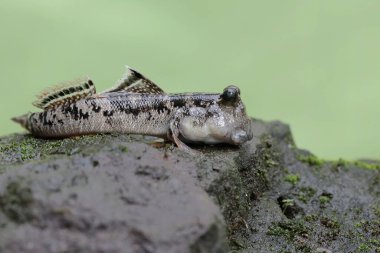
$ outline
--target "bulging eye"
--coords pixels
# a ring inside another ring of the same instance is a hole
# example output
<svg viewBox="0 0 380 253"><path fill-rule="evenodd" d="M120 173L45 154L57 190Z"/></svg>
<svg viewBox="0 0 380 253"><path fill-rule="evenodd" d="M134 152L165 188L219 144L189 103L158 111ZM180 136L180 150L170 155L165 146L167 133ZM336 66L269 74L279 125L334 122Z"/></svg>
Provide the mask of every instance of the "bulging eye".
<svg viewBox="0 0 380 253"><path fill-rule="evenodd" d="M240 94L240 89L237 87L233 85L229 85L231 86L226 87L223 92L221 96L221 98L225 101L231 102L236 101L238 97Z"/></svg>

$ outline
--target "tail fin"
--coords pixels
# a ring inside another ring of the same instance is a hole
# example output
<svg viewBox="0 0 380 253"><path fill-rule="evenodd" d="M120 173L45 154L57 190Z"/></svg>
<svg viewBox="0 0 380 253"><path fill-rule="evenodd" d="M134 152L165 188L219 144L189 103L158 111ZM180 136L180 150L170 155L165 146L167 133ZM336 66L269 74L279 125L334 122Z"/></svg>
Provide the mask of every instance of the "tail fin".
<svg viewBox="0 0 380 253"><path fill-rule="evenodd" d="M28 122L29 114L25 114L17 117L13 117L12 120L13 121L20 124L23 127L28 130Z"/></svg>

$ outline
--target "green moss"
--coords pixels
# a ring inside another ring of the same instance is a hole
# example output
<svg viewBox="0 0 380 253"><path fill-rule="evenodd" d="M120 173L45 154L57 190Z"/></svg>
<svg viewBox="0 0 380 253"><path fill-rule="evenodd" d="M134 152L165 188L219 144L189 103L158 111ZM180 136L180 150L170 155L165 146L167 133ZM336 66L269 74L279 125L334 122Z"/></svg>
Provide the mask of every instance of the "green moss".
<svg viewBox="0 0 380 253"><path fill-rule="evenodd" d="M266 163L267 167L272 167L280 165L278 164L280 163L272 159L268 159L267 161L266 159Z"/></svg>
<svg viewBox="0 0 380 253"><path fill-rule="evenodd" d="M294 205L294 200L292 199L283 199L281 202L281 207L282 205L283 209L285 209L289 207L293 207Z"/></svg>
<svg viewBox="0 0 380 253"><path fill-rule="evenodd" d="M128 152L128 147L124 146L125 145L120 145L119 148L121 152L126 153Z"/></svg>
<svg viewBox="0 0 380 253"><path fill-rule="evenodd" d="M285 181L291 183L294 187L300 180L300 174L296 173L298 174L290 174L286 175L284 179Z"/></svg>
<svg viewBox="0 0 380 253"><path fill-rule="evenodd" d="M330 202L331 200L329 197L325 196L320 196L319 199L321 205L322 203L322 205Z"/></svg>
<svg viewBox="0 0 380 253"><path fill-rule="evenodd" d="M1 146L0 148L0 152L6 154L17 154L19 160L26 160L34 158L36 155L35 149L39 146L39 142L34 138L26 137L28 138L15 138L9 143Z"/></svg>
<svg viewBox="0 0 380 253"><path fill-rule="evenodd" d="M364 226L367 222L366 220L362 220L360 221L355 223L355 227L360 228Z"/></svg>
<svg viewBox="0 0 380 253"><path fill-rule="evenodd" d="M361 161L354 161L353 164L358 167L364 169L373 170L380 169L380 165L378 164L369 163Z"/></svg>
<svg viewBox="0 0 380 253"><path fill-rule="evenodd" d="M299 191L298 195L298 199L304 203L308 203L313 196L315 195L316 191L316 190L310 187L302 187Z"/></svg>
<svg viewBox="0 0 380 253"><path fill-rule="evenodd" d="M375 216L376 214L380 219L380 207L378 207L374 209Z"/></svg>
<svg viewBox="0 0 380 253"><path fill-rule="evenodd" d="M321 224L328 228L333 229L340 229L340 225L338 221L336 219L330 218L323 216L320 220Z"/></svg>
<svg viewBox="0 0 380 253"><path fill-rule="evenodd" d="M235 248L242 249L243 249L247 247L246 242L240 239L236 238L231 238L230 240L231 246L232 244ZM234 250L232 251L230 251L230 253L237 252L235 253L239 252Z"/></svg>
<svg viewBox="0 0 380 253"><path fill-rule="evenodd" d="M84 155L90 155L99 150L99 144L103 144L107 142L109 135L88 135L77 137L67 138L60 140L49 140L36 138L28 135L20 135L16 134L10 136L6 139L2 139L2 143L0 145L0 165L5 165L16 162L22 162L35 159L46 158L52 155L73 155L81 152ZM86 150L83 150L84 146Z"/></svg>
<svg viewBox="0 0 380 253"><path fill-rule="evenodd" d="M322 166L325 162L325 160L319 158L313 155L310 155L304 156L301 155L297 157L298 160L304 163L306 163L310 165L311 166Z"/></svg>
<svg viewBox="0 0 380 253"><path fill-rule="evenodd" d="M327 161L319 158L313 155L308 155L306 156L300 155L296 158L300 161L308 164L311 166L321 166L328 162L331 163L333 168L337 168L342 167L347 168L345 167L353 166L358 167L364 169L373 170L380 169L380 164L371 163L363 161L350 161L342 159L340 159L337 161Z"/></svg>
<svg viewBox="0 0 380 253"><path fill-rule="evenodd" d="M233 248L239 248L234 240L240 241L235 238L235 234L240 228L245 226L246 223L245 220L250 208L251 203L249 198L249 194L246 188L246 184L243 183L239 171L235 169L231 168L222 172L219 179L209 187L208 191L211 195L216 196L216 201L223 211L223 215L226 221L227 225L227 229L229 241L232 242L230 246ZM205 164L200 166L205 166L209 164Z"/></svg>
<svg viewBox="0 0 380 253"><path fill-rule="evenodd" d="M281 236L287 238L288 240L292 240L296 235L300 235L301 236L307 234L308 234L308 230L301 222L297 221L289 221L285 222L279 222L271 225L267 231L267 235L276 236Z"/></svg>
<svg viewBox="0 0 380 253"><path fill-rule="evenodd" d="M312 222L314 222L318 220L318 216L320 215L314 214L308 214L310 215L305 215L304 220L311 223Z"/></svg>
<svg viewBox="0 0 380 253"><path fill-rule="evenodd" d="M359 245L358 250L360 252L368 252L370 251L372 247L371 246L364 243L363 243Z"/></svg>
<svg viewBox="0 0 380 253"><path fill-rule="evenodd" d="M370 243L376 246L380 246L380 239L370 239L369 242Z"/></svg>
<svg viewBox="0 0 380 253"><path fill-rule="evenodd" d="M339 161L332 162L332 166L335 168L342 167L348 167L353 166L358 167L362 169L373 170L380 169L380 165L378 164L365 162L363 161L350 161L342 159L337 160Z"/></svg>

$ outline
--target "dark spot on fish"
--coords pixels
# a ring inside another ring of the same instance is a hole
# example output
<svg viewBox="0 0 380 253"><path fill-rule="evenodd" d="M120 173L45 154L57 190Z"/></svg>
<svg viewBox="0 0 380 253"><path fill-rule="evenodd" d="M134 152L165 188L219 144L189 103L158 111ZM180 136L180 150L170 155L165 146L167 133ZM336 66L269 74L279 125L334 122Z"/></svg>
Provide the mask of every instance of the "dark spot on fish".
<svg viewBox="0 0 380 253"><path fill-rule="evenodd" d="M216 101L214 100L218 98L217 97L208 95L200 94L196 94L193 96L185 95L177 94L179 95L172 96L171 99L173 107L179 108L182 107L188 107L193 106L205 108L211 105L209 104Z"/></svg>
<svg viewBox="0 0 380 253"><path fill-rule="evenodd" d="M79 111L77 106L74 102L74 104L72 104L68 106L62 108L62 112L66 114L70 114L70 115L74 120L78 120L79 118Z"/></svg>
<svg viewBox="0 0 380 253"><path fill-rule="evenodd" d="M210 118L215 116L217 113L213 112L210 112L208 109L206 113L206 118Z"/></svg>
<svg viewBox="0 0 380 253"><path fill-rule="evenodd" d="M156 108L158 114L164 113L166 111L164 110L168 110L167 109L165 105L162 105Z"/></svg>
<svg viewBox="0 0 380 253"><path fill-rule="evenodd" d="M47 126L47 125L51 127L53 125L52 121L48 120L47 117L48 112L46 110L45 113L44 111L42 115L43 121L43 125L46 126Z"/></svg>
<svg viewBox="0 0 380 253"><path fill-rule="evenodd" d="M73 87L71 87L68 89L70 93L74 93L75 92L75 88Z"/></svg>
<svg viewBox="0 0 380 253"><path fill-rule="evenodd" d="M78 120L79 116L79 111L77 106L75 105L77 104L73 104L72 112L72 116L73 116L75 120Z"/></svg>
<svg viewBox="0 0 380 253"><path fill-rule="evenodd" d="M117 109L117 111L126 113L127 114L132 114L135 116L139 115L139 113L144 112L144 111L149 108L143 107L139 107L135 105L137 104L133 104L127 101L116 100L112 101L111 99L111 103L112 107ZM104 115L104 112L103 113Z"/></svg>
<svg viewBox="0 0 380 253"><path fill-rule="evenodd" d="M123 95L122 98L117 97L117 99L109 99L113 109L115 107L117 111L136 116L142 113L149 112L153 112L157 114L167 114L171 112L177 108L184 108L196 106L200 107L205 108L209 106L211 101L214 101L217 97L217 95L213 96L200 94L190 95L164 95L140 94L134 94L132 93ZM130 97L135 98L133 103L129 102L131 101ZM151 119L151 116L147 115L147 118Z"/></svg>
<svg viewBox="0 0 380 253"><path fill-rule="evenodd" d="M64 124L63 120L59 119L57 122L62 125Z"/></svg>
<svg viewBox="0 0 380 253"><path fill-rule="evenodd" d="M88 119L89 117L89 113L88 112L84 113L83 114L82 109L80 109L79 112L79 118L82 119Z"/></svg>
<svg viewBox="0 0 380 253"><path fill-rule="evenodd" d="M110 111L106 110L104 111L103 112L103 116L108 117L114 116L113 115L114 111L112 110Z"/></svg>
<svg viewBox="0 0 380 253"><path fill-rule="evenodd" d="M180 108L186 106L187 103L185 99L177 99L173 100L173 107L174 107Z"/></svg>
<svg viewBox="0 0 380 253"><path fill-rule="evenodd" d="M135 109L131 109L130 112L136 117L141 113L141 112L142 111L137 108L133 108Z"/></svg>
<svg viewBox="0 0 380 253"><path fill-rule="evenodd" d="M146 113L148 114L147 118L145 119L150 120L152 119L152 113L150 112Z"/></svg>
<svg viewBox="0 0 380 253"><path fill-rule="evenodd" d="M85 83L84 87L87 89L89 89L90 85L87 83Z"/></svg>
<svg viewBox="0 0 380 253"><path fill-rule="evenodd" d="M59 94L59 96L64 96L66 94L62 91L60 91Z"/></svg>
<svg viewBox="0 0 380 253"><path fill-rule="evenodd" d="M101 107L96 105L96 103L94 102L91 103L92 109L92 111L96 112L94 113L99 113L101 111Z"/></svg>
<svg viewBox="0 0 380 253"><path fill-rule="evenodd" d="M110 124L108 125L112 126L112 118L107 118L105 121L105 123Z"/></svg>

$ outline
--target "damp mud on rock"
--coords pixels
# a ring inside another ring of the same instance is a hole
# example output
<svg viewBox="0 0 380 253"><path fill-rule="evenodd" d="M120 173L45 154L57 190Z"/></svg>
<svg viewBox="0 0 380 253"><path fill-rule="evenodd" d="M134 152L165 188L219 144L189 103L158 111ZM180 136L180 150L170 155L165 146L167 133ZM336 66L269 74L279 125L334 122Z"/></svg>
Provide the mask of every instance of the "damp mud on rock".
<svg viewBox="0 0 380 253"><path fill-rule="evenodd" d="M26 134L17 134L0 137L0 252L145 252L179 253L268 252L380 252L380 163L376 161L326 161L315 156L310 152L296 147L289 126L277 121L269 122L253 119L254 138L240 147L222 145L210 146L191 146L201 154L195 156L180 150L170 143L159 142L149 137L114 134L75 137L61 140L48 140L38 139Z"/></svg>

